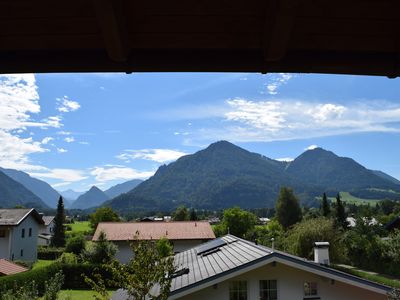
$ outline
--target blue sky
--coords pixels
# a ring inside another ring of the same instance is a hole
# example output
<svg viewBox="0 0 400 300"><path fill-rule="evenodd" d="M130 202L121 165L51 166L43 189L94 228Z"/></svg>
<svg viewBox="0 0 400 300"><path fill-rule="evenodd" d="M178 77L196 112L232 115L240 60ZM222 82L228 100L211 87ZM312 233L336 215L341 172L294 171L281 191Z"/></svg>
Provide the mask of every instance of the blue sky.
<svg viewBox="0 0 400 300"><path fill-rule="evenodd" d="M72 189L82 192L94 185L104 189L121 182L135 178L145 179L152 175L160 165L170 163L182 155L195 152L218 140L228 140L246 149L277 159L293 159L311 146L320 146L341 156L351 157L368 168L381 170L400 179L400 160L398 155L400 143L400 79L389 79L381 77L331 75L277 74L199 73L153 73L113 74L102 73L98 74L44 74L0 75L0 166L22 170L48 182L59 190Z"/></svg>

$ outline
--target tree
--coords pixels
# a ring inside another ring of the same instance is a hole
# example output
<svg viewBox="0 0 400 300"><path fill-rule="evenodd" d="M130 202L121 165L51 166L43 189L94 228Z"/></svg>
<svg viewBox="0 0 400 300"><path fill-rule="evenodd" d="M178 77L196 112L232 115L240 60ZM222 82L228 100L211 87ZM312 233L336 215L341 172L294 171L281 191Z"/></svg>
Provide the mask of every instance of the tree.
<svg viewBox="0 0 400 300"><path fill-rule="evenodd" d="M95 242L93 247L88 249L83 252L83 257L88 261L92 263L99 264L106 264L111 263L114 259L115 254L117 250L117 248L114 244L107 240L106 234L102 231L101 231L99 235L98 240Z"/></svg>
<svg viewBox="0 0 400 300"><path fill-rule="evenodd" d="M330 205L328 201L326 193L323 193L323 195L321 207L321 211L323 216L325 217L329 216L330 212Z"/></svg>
<svg viewBox="0 0 400 300"><path fill-rule="evenodd" d="M283 226L284 230L298 222L302 220L302 212L298 200L294 194L292 189L284 187L282 187L276 204L276 216L279 222Z"/></svg>
<svg viewBox="0 0 400 300"><path fill-rule="evenodd" d="M190 219L189 213L186 207L184 206L179 206L176 210L174 214L173 215L173 220L176 221L186 221Z"/></svg>
<svg viewBox="0 0 400 300"><path fill-rule="evenodd" d="M198 219L197 213L196 213L195 209L191 209L190 214L190 221L197 221Z"/></svg>
<svg viewBox="0 0 400 300"><path fill-rule="evenodd" d="M85 249L86 242L85 238L82 234L78 234L69 238L66 243L66 247L65 251L68 252L78 255Z"/></svg>
<svg viewBox="0 0 400 300"><path fill-rule="evenodd" d="M119 283L119 286L127 291L128 295L135 299L159 299L164 300L168 299L171 283L175 269L173 260L172 251L168 253L164 253L154 241L136 241L131 244L134 253L133 257L127 265L115 264L114 262L113 274L114 280ZM152 288L157 285L159 286L159 293L153 294Z"/></svg>
<svg viewBox="0 0 400 300"><path fill-rule="evenodd" d="M92 214L89 217L90 226L95 230L99 222L119 222L120 220L119 216L118 215L112 208L108 207L100 207Z"/></svg>
<svg viewBox="0 0 400 300"><path fill-rule="evenodd" d="M335 216L336 226L338 227L342 227L343 229L347 229L348 225L346 218L345 210L343 202L342 203L341 199L339 192L336 197L336 206L335 208L336 212Z"/></svg>
<svg viewBox="0 0 400 300"><path fill-rule="evenodd" d="M315 242L330 242L330 247L329 251L331 260L337 262L343 260L346 251L341 238L341 232L334 227L333 219L328 219L324 217L319 217L321 218L309 219L296 224L288 231L288 235L285 241L286 246L285 248L291 253L298 256L310 259L313 259L313 246Z"/></svg>
<svg viewBox="0 0 400 300"><path fill-rule="evenodd" d="M58 202L56 215L54 219L55 223L54 230L54 235L51 240L51 246L58 247L64 247L65 245L65 227L64 229L65 218L64 205L62 196L60 196Z"/></svg>
<svg viewBox="0 0 400 300"><path fill-rule="evenodd" d="M254 226L257 222L257 218L254 214L247 211L243 210L238 207L234 207L229 209L224 210L222 224L223 227L230 233L239 237L244 237L245 234L255 227Z"/></svg>

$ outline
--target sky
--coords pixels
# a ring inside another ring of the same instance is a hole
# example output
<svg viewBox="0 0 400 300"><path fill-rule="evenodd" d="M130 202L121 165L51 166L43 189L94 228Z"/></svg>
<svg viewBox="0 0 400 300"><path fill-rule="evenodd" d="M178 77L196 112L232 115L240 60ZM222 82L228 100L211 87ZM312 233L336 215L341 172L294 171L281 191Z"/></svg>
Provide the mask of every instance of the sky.
<svg viewBox="0 0 400 300"><path fill-rule="evenodd" d="M94 185L104 190L116 184L132 179L145 179L151 176L160 165L171 163L182 155L194 153L219 140L227 140L250 151L260 153L273 159L292 160L308 149L319 147L332 151L340 156L350 157L370 169L381 170L400 180L400 79L389 79L384 77L362 76L278 73L274 74L214 73L91 73L87 74L34 74L0 75L0 167L21 170L47 182L60 191L70 189L84 192Z"/></svg>

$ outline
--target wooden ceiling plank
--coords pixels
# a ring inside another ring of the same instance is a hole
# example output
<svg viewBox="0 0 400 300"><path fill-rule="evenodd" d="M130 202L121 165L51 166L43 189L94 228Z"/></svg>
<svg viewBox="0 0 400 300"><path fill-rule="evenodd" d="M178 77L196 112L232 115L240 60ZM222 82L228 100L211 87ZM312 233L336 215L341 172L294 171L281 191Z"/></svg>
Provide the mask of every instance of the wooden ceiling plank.
<svg viewBox="0 0 400 300"><path fill-rule="evenodd" d="M127 36L126 27L123 21L124 16L123 14L122 1L104 0L93 0L93 3L98 23L102 32L105 46L107 53L110 59L117 62L124 62L128 60L130 50L128 46L129 42Z"/></svg>
<svg viewBox="0 0 400 300"><path fill-rule="evenodd" d="M267 41L265 42L264 57L265 61L277 61L282 59L286 55L291 37L292 33L295 16L295 10L297 6L298 2L297 0L274 0L278 2L274 5L275 9L274 15L269 14L269 18L273 18L272 25L270 21L266 23L267 28L265 30L270 33L267 36ZM272 9L270 4L269 9ZM269 1L273 3L273 0Z"/></svg>

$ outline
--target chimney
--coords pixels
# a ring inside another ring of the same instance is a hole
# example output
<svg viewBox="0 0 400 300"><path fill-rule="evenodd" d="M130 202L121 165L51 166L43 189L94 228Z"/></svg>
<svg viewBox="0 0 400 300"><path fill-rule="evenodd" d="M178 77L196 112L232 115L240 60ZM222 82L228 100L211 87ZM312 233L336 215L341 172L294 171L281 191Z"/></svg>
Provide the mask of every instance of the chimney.
<svg viewBox="0 0 400 300"><path fill-rule="evenodd" d="M314 245L314 261L317 263L325 265L329 265L330 264L329 255L329 242L315 242Z"/></svg>

